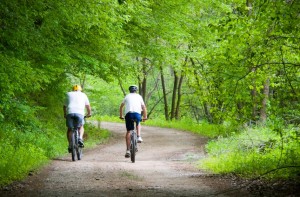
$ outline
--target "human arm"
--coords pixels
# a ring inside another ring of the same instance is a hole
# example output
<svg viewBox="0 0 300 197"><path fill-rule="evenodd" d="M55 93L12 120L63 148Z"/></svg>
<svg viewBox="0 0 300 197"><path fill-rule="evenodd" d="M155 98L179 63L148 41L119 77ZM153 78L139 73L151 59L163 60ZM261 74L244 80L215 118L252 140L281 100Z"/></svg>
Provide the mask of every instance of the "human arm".
<svg viewBox="0 0 300 197"><path fill-rule="evenodd" d="M148 119L147 116L147 109L145 105L142 105L142 109L143 113L142 116L143 114L143 120L147 120Z"/></svg>
<svg viewBox="0 0 300 197"><path fill-rule="evenodd" d="M91 106L89 105L85 105L85 106L87 110L87 115L85 116L90 117L91 115Z"/></svg>
<svg viewBox="0 0 300 197"><path fill-rule="evenodd" d="M123 115L123 108L125 104L122 102L119 109L119 116L122 120L124 118Z"/></svg>

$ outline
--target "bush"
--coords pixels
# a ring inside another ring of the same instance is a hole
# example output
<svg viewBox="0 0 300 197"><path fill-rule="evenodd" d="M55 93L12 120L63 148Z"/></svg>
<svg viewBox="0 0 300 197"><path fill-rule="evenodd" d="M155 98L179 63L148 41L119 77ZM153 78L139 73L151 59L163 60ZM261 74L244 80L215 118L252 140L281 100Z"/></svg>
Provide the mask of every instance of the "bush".
<svg viewBox="0 0 300 197"><path fill-rule="evenodd" d="M272 179L278 179L299 178L300 168L300 151L299 134L295 128L291 128L283 130L279 133L267 128L256 128L254 129L248 129L241 133L227 138L220 137L219 139L211 141L207 144L206 148L209 157L200 162L201 167L217 173L232 173L247 177L255 177L263 175L265 178Z"/></svg>

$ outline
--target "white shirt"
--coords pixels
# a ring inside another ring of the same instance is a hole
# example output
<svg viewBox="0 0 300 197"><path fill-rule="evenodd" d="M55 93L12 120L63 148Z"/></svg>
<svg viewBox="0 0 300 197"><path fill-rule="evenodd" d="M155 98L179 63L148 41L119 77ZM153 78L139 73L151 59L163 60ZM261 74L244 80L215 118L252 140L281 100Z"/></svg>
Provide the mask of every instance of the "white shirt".
<svg viewBox="0 0 300 197"><path fill-rule="evenodd" d="M66 96L65 105L67 108L67 114L73 113L77 113L83 115L85 115L85 107L86 105L90 105L88 98L85 93L83 93L80 91L71 91L73 92L68 92Z"/></svg>
<svg viewBox="0 0 300 197"><path fill-rule="evenodd" d="M134 93L128 93L130 94L126 95L122 102L123 103L125 104L125 115L129 112L133 112L141 114L142 110L142 106L145 105L143 99L140 94Z"/></svg>

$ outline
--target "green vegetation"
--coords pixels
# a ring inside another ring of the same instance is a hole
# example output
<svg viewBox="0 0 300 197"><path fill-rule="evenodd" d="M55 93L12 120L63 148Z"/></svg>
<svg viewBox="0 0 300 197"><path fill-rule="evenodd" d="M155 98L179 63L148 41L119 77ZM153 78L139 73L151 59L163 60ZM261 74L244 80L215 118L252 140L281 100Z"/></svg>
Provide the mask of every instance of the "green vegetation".
<svg viewBox="0 0 300 197"><path fill-rule="evenodd" d="M185 119L169 121L164 120L163 117L159 118L149 119L142 124L144 125L157 127L174 128L180 130L187 131L199 134L200 135L212 138L219 136L227 136L231 134L226 131L230 131L229 127L224 125L215 125L204 122L200 123L196 123L196 122L190 119ZM103 116L95 118L98 120L103 121L117 122L122 123L125 121L121 120L120 120L118 116Z"/></svg>
<svg viewBox="0 0 300 197"><path fill-rule="evenodd" d="M245 177L254 178L261 177L269 179L299 179L300 165L300 136L299 129L297 130L293 127L275 132L270 129L261 127L249 128L241 133L233 135L227 138L219 138L218 140L210 141L206 147L208 152L209 157L201 162L201 168L205 168L217 173L233 173Z"/></svg>
<svg viewBox="0 0 300 197"><path fill-rule="evenodd" d="M153 120L149 120L145 122L145 125L169 128L175 128L179 130L188 131L199 134L200 135L208 137L213 138L217 136L227 136L231 134L227 132L231 130L230 129L224 125L215 125L204 122L198 123L190 119L185 119L170 121L166 121L162 118L157 120L157 118Z"/></svg>
<svg viewBox="0 0 300 197"><path fill-rule="evenodd" d="M86 131L84 136L85 142L86 140L85 146L88 148L93 147L100 144L101 143L106 142L110 136L110 132L106 130L101 129L100 127L96 127L95 125L90 124L86 124L85 127L85 131Z"/></svg>
<svg viewBox="0 0 300 197"><path fill-rule="evenodd" d="M52 158L61 154L65 151L66 144L65 135L66 134L62 135L62 132L52 131L54 130L41 129L28 132L21 131L15 128L2 128L1 132L0 149L1 158L0 163L0 185L9 183L14 180L18 180L25 177L29 171L33 170L39 167L47 162L49 158Z"/></svg>
<svg viewBox="0 0 300 197"><path fill-rule="evenodd" d="M137 84L141 94L147 105L150 120L147 124L161 125L187 130L207 136L215 140L209 143L207 149L212 160L205 165L219 173L232 172L247 176L257 165L253 174L257 175L277 167L281 178L293 176L286 170L299 171L299 153L300 95L300 29L299 16L300 4L297 0L279 1L251 0L119 0L88 0L84 1L66 0L37 1L19 0L0 0L0 126L1 158L0 165L3 184L20 178L33 169L64 152L65 127L62 112L63 98L73 83L81 84L91 100L94 116L118 116L119 105L130 84ZM267 148L264 153L258 152L256 146L251 147L248 143L252 138L243 138L250 131L257 132L258 142L274 141L274 145ZM236 161L236 154L242 156L247 163L219 168L216 159ZM277 164L272 166L257 158L267 158ZM98 140L90 136L89 141L95 145ZM216 147L221 147L226 151L221 154ZM233 142L229 145L222 145L229 140ZM249 166L249 161L261 161L254 163ZM103 133L102 137L106 138L108 134Z"/></svg>
<svg viewBox="0 0 300 197"><path fill-rule="evenodd" d="M1 156L0 165L0 186L10 183L15 180L19 180L26 177L30 171L34 171L45 164L51 159L67 153L67 148L68 144L66 138L66 132L65 125L61 123L60 127L54 126L43 127L30 131L22 131L11 128L2 128L0 135L1 136L0 143L0 152ZM90 124L86 124L85 129L86 129L85 144L87 149L105 141L110 135L108 131L97 128Z"/></svg>
<svg viewBox="0 0 300 197"><path fill-rule="evenodd" d="M298 179L300 171L300 132L298 127L291 126L287 128L274 127L275 123L271 126L267 127L263 126L256 126L237 129L236 127L228 125L216 125L205 123L196 123L188 119L169 121L157 118L148 120L142 125L170 128L192 132L211 139L206 146L208 157L199 161L199 168L206 169L215 173L225 174L229 173L248 178L255 178L260 177L273 180L280 179ZM123 122L117 117L104 116L100 118L103 121Z"/></svg>

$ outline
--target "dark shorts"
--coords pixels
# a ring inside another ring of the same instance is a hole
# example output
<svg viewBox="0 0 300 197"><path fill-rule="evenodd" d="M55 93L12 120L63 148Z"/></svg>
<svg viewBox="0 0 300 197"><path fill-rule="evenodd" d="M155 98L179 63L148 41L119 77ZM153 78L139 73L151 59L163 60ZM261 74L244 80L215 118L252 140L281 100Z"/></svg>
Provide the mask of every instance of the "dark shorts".
<svg viewBox="0 0 300 197"><path fill-rule="evenodd" d="M140 121L142 120L141 118L141 114L137 113L127 113L125 117L126 127L127 131L134 130L134 122L136 122L136 126L139 125Z"/></svg>
<svg viewBox="0 0 300 197"><path fill-rule="evenodd" d="M70 113L72 114L68 114L66 118L66 125L68 128L81 127L83 124L84 126L84 116L80 114L74 113Z"/></svg>

